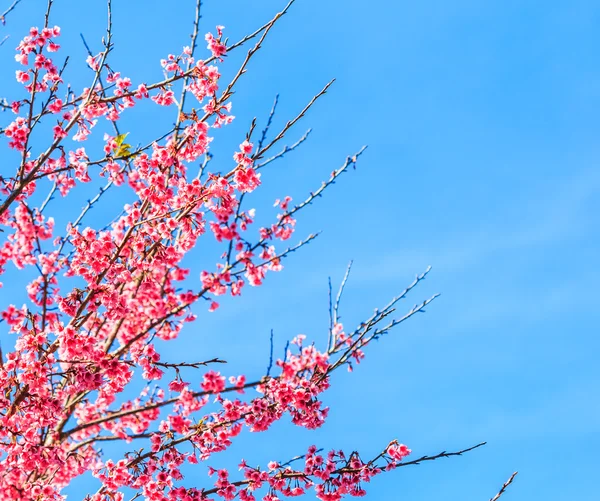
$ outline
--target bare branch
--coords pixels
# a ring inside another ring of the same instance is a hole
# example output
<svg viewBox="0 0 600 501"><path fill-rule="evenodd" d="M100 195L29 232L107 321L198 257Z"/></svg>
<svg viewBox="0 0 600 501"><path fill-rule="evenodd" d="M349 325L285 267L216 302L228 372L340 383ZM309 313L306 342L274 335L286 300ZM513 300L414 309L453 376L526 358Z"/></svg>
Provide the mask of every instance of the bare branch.
<svg viewBox="0 0 600 501"><path fill-rule="evenodd" d="M262 158L262 155L266 152L280 140L284 137L288 130L297 122L304 117L306 113L315 103L319 98L326 94L327 91L335 81L333 78L331 81L327 83L323 89L313 97L310 101L298 115L293 119L287 122L286 124L276 137L267 145L257 152L254 158L258 159Z"/></svg>
<svg viewBox="0 0 600 501"><path fill-rule="evenodd" d="M279 97L279 93L275 97L273 105L269 114L265 128L263 130L257 146L257 150L261 149L263 145L275 114L278 103Z"/></svg>
<svg viewBox="0 0 600 501"><path fill-rule="evenodd" d="M454 452L449 452L443 451L437 455L431 456L426 455L414 460L400 463L397 467L401 467L413 465L418 465L423 462L436 460L442 458L447 458L457 456L461 456L466 453L474 450L483 446L487 444L487 442L482 442L478 444L469 448Z"/></svg>
<svg viewBox="0 0 600 501"><path fill-rule="evenodd" d="M266 375L268 377L270 377L270 373L273 365L273 350L274 346L273 337L273 329L271 329L270 334L270 347L269 364L267 368Z"/></svg>
<svg viewBox="0 0 600 501"><path fill-rule="evenodd" d="M6 23L6 16L16 8L16 6L23 0L14 0L12 4L1 14L0 15L0 21L4 26Z"/></svg>
<svg viewBox="0 0 600 501"><path fill-rule="evenodd" d="M332 292L331 279L329 279L329 299L330 321L330 327L327 348L329 353L335 347L336 341L334 331L334 326L339 323L339 307L342 295L352 267L353 262L350 261L336 297L335 304L332 301Z"/></svg>
<svg viewBox="0 0 600 501"><path fill-rule="evenodd" d="M280 152L258 164L255 164L255 170L259 170L272 162L282 157L289 152L293 151L305 141L306 141L309 135L312 131L312 129L308 129L304 135L300 139L290 146L285 146Z"/></svg>
<svg viewBox="0 0 600 501"><path fill-rule="evenodd" d="M181 93L178 108L177 118L175 126L176 134L179 133L185 102L188 90L187 86L189 75L192 65L192 59L194 56L197 45L197 39L199 31L199 25L201 17L201 12L202 0L197 0L194 20L193 31L191 37L191 47L190 45L191 52L186 66L185 75L183 79Z"/></svg>
<svg viewBox="0 0 600 501"><path fill-rule="evenodd" d="M187 362L173 363L157 362L153 362L153 366L154 365L165 368L170 368L178 370L178 369L186 367L193 368L198 368L202 366L206 366L210 364L215 363L224 364L228 362L217 358L212 358L214 359L198 362Z"/></svg>
<svg viewBox="0 0 600 501"><path fill-rule="evenodd" d="M227 47L227 53L234 49L244 44L251 39L255 37L261 33L265 30L268 29L272 21L265 24L252 33L244 37L240 40L232 45ZM283 10L278 13L276 17L280 17L286 14L289 9L296 0L290 0ZM214 57L204 62L209 62L215 59Z"/></svg>
<svg viewBox="0 0 600 501"><path fill-rule="evenodd" d="M511 484L518 473L516 470L504 484L500 490L490 501L497 501L504 493L509 485Z"/></svg>

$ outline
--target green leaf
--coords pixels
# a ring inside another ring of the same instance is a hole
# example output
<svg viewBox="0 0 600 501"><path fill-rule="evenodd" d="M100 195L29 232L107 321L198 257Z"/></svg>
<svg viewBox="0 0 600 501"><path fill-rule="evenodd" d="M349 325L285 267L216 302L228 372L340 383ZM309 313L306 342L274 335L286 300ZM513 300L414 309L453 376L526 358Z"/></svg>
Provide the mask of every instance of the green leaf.
<svg viewBox="0 0 600 501"><path fill-rule="evenodd" d="M116 146L113 151L115 156L120 157L127 156L131 155L131 145L124 142L125 139L129 133L123 133L125 134L120 134L115 137Z"/></svg>
<svg viewBox="0 0 600 501"><path fill-rule="evenodd" d="M123 143L123 142L128 135L130 133L123 133L125 134L120 134L115 137L115 142L117 145L117 150Z"/></svg>

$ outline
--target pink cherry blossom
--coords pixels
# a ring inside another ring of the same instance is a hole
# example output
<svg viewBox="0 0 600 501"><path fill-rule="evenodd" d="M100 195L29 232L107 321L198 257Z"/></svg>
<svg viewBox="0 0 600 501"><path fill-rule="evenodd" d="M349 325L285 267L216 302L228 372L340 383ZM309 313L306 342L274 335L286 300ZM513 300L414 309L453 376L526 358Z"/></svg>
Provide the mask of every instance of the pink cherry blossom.
<svg viewBox="0 0 600 501"><path fill-rule="evenodd" d="M46 501L63 499L69 486L93 475L100 487L84 499L91 501L122 501L132 496L152 501L231 500L277 500L313 492L318 499L332 501L347 496L365 496L364 486L375 476L397 467L412 451L394 440L370 458L334 450L322 454L314 445L297 462L271 461L260 467L241 461L238 469L214 468L216 454L230 449L242 433L266 432L281 419L311 431L324 425L330 411L323 399L336 369L362 361L370 341L386 326L394 306L384 309L352 333L332 318L326 343L319 337L295 336L280 359L273 355L265 374L250 378L218 358L202 361L173 361L164 344L179 337L187 323L203 324L202 315L228 322L227 310L253 287L263 286L289 255L316 237L293 243L298 215L357 160L349 160L315 191L294 206L285 194L264 214L251 208L262 192L264 154L281 139L297 117L277 136L257 138L254 123L238 139L243 141L224 159L212 160L211 146L217 129L232 123L232 92L247 63L223 83L221 65L228 50L221 25L205 37L208 49L188 47L161 60L163 78L140 84L134 72L115 71L111 45L88 60L86 85L70 83L55 55L60 28L48 26L48 15L42 28L32 27L16 47L16 78L19 83L5 126L7 175L0 178L0 223L3 227L0 248L0 275L10 266L21 272L4 284L23 293L25 305L2 305L1 323L14 341L0 363L0 500ZM148 97L171 114L163 136L147 139L134 126ZM207 461L209 477L183 478L184 464L196 465ZM103 455L101 446L107 441L118 443L124 451ZM259 32L261 42L282 15L278 15ZM214 246L216 259L205 257ZM193 250L203 248L201 262ZM266 221L256 228L258 216ZM248 59L261 47L258 42Z"/></svg>

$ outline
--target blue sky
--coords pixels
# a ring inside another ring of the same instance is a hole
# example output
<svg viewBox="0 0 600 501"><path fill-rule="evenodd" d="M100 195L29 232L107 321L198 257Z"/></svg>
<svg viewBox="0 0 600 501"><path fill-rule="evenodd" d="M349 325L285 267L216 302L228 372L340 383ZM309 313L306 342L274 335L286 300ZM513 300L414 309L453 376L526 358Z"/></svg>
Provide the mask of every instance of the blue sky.
<svg viewBox="0 0 600 501"><path fill-rule="evenodd" d="M443 294L422 314L368 349L366 361L351 374L338 372L325 399L332 409L327 425L312 433L281 422L268 434L245 435L219 463L243 457L251 464L303 454L309 444L358 450L372 456L393 437L409 444L416 456L463 448L485 440L489 445L465 456L399 470L376 478L367 488L370 500L490 499L514 470L520 473L503 500L597 500L596 469L600 424L598 351L600 223L598 113L600 106L600 66L598 59L600 4L590 1L432 1L335 1L297 0L250 66L233 100L236 122L215 136L214 159L226 165L254 115L264 122L275 95L281 94L275 128L282 125L333 77L338 79L328 94L289 135L291 142L313 127L309 142L263 173L264 186L251 199L261 214L273 217L272 200L288 194L299 201L364 144L370 145L356 170L345 176L299 219L296 238L322 229L319 239L285 262L285 270L211 315L198 308L199 320L165 351L164 359L222 357L229 360L228 373L259 374L267 365L269 330L274 328L276 349L299 332L323 344L327 328L327 277L338 283L350 259L355 263L342 308L343 322L353 327L432 264L432 272L403 305L405 309L438 291ZM115 49L111 65L137 82L161 78L159 59L187 44L194 1L114 1ZM62 44L74 60L72 81L86 83L80 31L97 52L104 29L104 1L58 0L51 20L63 28ZM258 26L286 3L281 0L251 2L206 0L202 33L221 23L233 41ZM43 23L43 0L25 0L0 31L12 36L0 49L5 76L13 75L12 49L27 26ZM141 137L161 128L155 107L123 118L124 127ZM225 77L233 73L244 52L237 52L223 65ZM97 210L88 223L100 226L110 212L109 206ZM210 249L199 249L192 261L210 266ZM16 88L2 79L3 95ZM6 287L0 292L3 303L10 300ZM82 491L75 489L69 499L79 499Z"/></svg>

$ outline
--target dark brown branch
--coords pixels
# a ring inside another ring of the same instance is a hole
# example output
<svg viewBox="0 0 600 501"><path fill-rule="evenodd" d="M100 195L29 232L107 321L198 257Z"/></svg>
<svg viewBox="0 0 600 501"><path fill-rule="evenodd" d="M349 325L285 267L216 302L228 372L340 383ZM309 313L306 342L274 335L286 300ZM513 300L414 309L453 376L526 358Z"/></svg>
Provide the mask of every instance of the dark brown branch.
<svg viewBox="0 0 600 501"><path fill-rule="evenodd" d="M413 465L418 465L426 461L431 461L436 460L442 458L446 458L456 456L460 456L466 453L474 450L483 446L487 444L487 442L482 442L474 446L455 452L448 452L444 451L434 456L429 456L425 455L415 460L400 463L397 467L401 467Z"/></svg>
<svg viewBox="0 0 600 501"><path fill-rule="evenodd" d="M206 366L212 363L217 363L224 364L228 362L217 358L213 358L213 359L205 361L199 362L187 362L175 363L155 362L152 364L160 367L167 368L177 369L185 367L194 368L198 368L202 366Z"/></svg>

